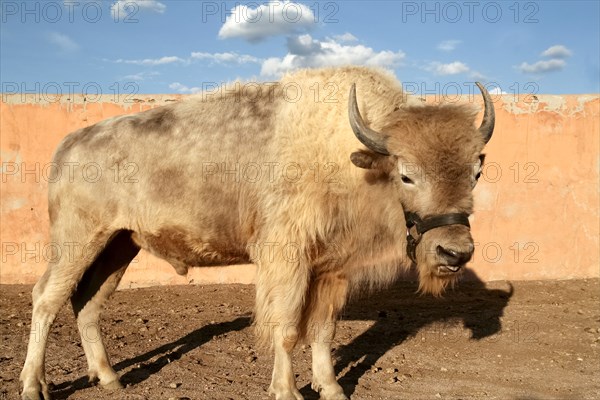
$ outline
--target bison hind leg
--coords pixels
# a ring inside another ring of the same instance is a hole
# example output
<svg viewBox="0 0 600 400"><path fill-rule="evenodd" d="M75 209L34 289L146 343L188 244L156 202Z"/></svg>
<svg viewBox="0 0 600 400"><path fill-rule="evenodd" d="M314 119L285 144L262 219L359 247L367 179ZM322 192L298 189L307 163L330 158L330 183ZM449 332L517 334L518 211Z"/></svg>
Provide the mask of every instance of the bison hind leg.
<svg viewBox="0 0 600 400"><path fill-rule="evenodd" d="M118 376L111 366L102 338L99 323L99 318L104 304L116 289L128 265L138 253L140 248L133 242L129 231L119 231L108 244L85 273L71 299L72 306L77 319L77 323L88 365L88 374L91 381L99 381L102 386L108 389L115 389L122 388Z"/></svg>
<svg viewBox="0 0 600 400"><path fill-rule="evenodd" d="M84 274L114 236L115 232L99 227L90 221L79 218L75 215L69 215L69 218L53 222L51 229L51 242L60 245L68 243L78 245L66 248L56 257L50 259L47 269L34 288L32 295L33 305L30 334L26 358L20 377L23 386L22 399L43 399L47 400L51 398L46 384L44 363L47 343L49 332L57 314L66 301L71 295Z"/></svg>

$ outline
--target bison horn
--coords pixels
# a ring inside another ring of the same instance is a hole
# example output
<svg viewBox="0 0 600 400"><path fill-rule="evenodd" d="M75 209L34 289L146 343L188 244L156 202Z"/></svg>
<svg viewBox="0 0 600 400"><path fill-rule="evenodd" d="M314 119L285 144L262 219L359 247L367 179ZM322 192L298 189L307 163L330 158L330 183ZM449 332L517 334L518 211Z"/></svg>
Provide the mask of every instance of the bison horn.
<svg viewBox="0 0 600 400"><path fill-rule="evenodd" d="M356 85L353 83L350 91L348 108L350 124L357 138L367 147L374 152L384 155L390 155L386 147L387 136L383 134L370 129L365 124L359 110L356 98Z"/></svg>
<svg viewBox="0 0 600 400"><path fill-rule="evenodd" d="M480 90L484 99L484 105L485 107L483 119L480 128L479 126L479 131L483 137L485 144L489 141L492 136L495 124L495 115L494 106L490 96L488 92L480 82L476 82L476 84Z"/></svg>

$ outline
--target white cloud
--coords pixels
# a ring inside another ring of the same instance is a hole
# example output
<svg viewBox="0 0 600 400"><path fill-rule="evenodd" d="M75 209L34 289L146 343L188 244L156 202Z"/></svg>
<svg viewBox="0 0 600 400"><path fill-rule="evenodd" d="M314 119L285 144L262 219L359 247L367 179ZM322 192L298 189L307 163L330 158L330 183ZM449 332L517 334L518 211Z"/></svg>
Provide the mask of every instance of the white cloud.
<svg viewBox="0 0 600 400"><path fill-rule="evenodd" d="M119 59L114 61L115 63L132 64L136 65L153 66L169 64L176 63L185 63L187 60L174 56L166 56L161 58L153 59L129 60L123 59Z"/></svg>
<svg viewBox="0 0 600 400"><path fill-rule="evenodd" d="M139 81L149 80L153 79L153 77L160 75L160 73L155 71L144 71L134 74L127 75L122 78L122 80Z"/></svg>
<svg viewBox="0 0 600 400"><path fill-rule="evenodd" d="M486 76L478 71L474 71L474 70L469 73L470 78L480 81L481 80L487 80L487 76Z"/></svg>
<svg viewBox="0 0 600 400"><path fill-rule="evenodd" d="M500 89L502 88L499 87L495 87L489 90L488 89L489 94L494 95L501 95L508 94L508 93Z"/></svg>
<svg viewBox="0 0 600 400"><path fill-rule="evenodd" d="M156 0L119 0L112 4L111 9L112 14L116 21L127 17L128 16L133 17L137 11L150 11L162 14L166 9L166 5Z"/></svg>
<svg viewBox="0 0 600 400"><path fill-rule="evenodd" d="M200 52L192 52L189 57L184 58L176 56L166 56L158 58L136 59L125 59L109 60L105 59L103 60L121 64L126 64L146 66L155 66L173 64L190 65L193 61L200 60L208 60L210 63L222 65L235 65L253 63L260 64L263 60L253 56L245 54L239 54L235 52L214 53ZM130 75L134 76L143 77L140 74Z"/></svg>
<svg viewBox="0 0 600 400"><path fill-rule="evenodd" d="M533 64L529 64L524 61L518 68L521 72L528 73L544 73L556 71L561 70L566 66L566 62L561 59L552 59L548 60L539 61Z"/></svg>
<svg viewBox="0 0 600 400"><path fill-rule="evenodd" d="M467 72L470 70L467 65L459 61L449 63L445 64L437 62L431 62L425 69L432 72L437 75L453 75Z"/></svg>
<svg viewBox="0 0 600 400"><path fill-rule="evenodd" d="M186 93L188 94L193 93L197 93L201 91L201 88L195 87L189 87L178 82L174 82L169 85L169 88L175 90L180 93Z"/></svg>
<svg viewBox="0 0 600 400"><path fill-rule="evenodd" d="M57 46L62 51L66 52L70 52L75 51L79 49L79 45L73 40L69 37L67 35L56 32L50 32L47 36L47 40L51 43Z"/></svg>
<svg viewBox="0 0 600 400"><path fill-rule="evenodd" d="M309 35L307 34L305 35L288 37L287 41L287 45L289 53L296 55L304 56L308 56L312 54L323 53L323 47L320 41L314 39Z"/></svg>
<svg viewBox="0 0 600 400"><path fill-rule="evenodd" d="M560 71L566 67L566 63L565 59L571 56L573 52L563 45L553 45L541 53L541 56L551 58L548 60L541 60L531 64L524 62L519 65L520 66L515 67L524 73L539 74Z"/></svg>
<svg viewBox="0 0 600 400"><path fill-rule="evenodd" d="M457 40L447 40L440 42L437 47L440 50L448 52L452 51L463 41Z"/></svg>
<svg viewBox="0 0 600 400"><path fill-rule="evenodd" d="M282 58L273 57L264 61L261 68L261 76L278 77L288 71L300 68L313 68L329 66L356 65L363 65L385 67L390 68L400 64L405 57L405 53L401 52L385 51L377 52L371 48L361 45L343 45L331 39L321 41L313 39L309 34L296 37L288 38L288 53Z"/></svg>
<svg viewBox="0 0 600 400"><path fill-rule="evenodd" d="M550 47L543 52L542 51L541 56L553 58L566 58L571 57L572 53L568 48L563 45L555 45Z"/></svg>
<svg viewBox="0 0 600 400"><path fill-rule="evenodd" d="M231 14L227 17L225 22L218 33L219 38L242 38L250 42L258 42L270 36L290 34L306 31L316 25L315 17L311 9L306 5L287 0L285 1L272 1L254 8L243 5L238 5L231 10Z"/></svg>
<svg viewBox="0 0 600 400"><path fill-rule="evenodd" d="M348 32L345 33L340 35L334 35L333 38L334 39L339 42L353 42L358 41L358 37L357 39L355 36Z"/></svg>
<svg viewBox="0 0 600 400"><path fill-rule="evenodd" d="M256 57L249 55L244 54L240 54L233 52L216 53L196 52L191 52L191 59L209 60L215 63L222 64L236 64L259 63L263 61Z"/></svg>

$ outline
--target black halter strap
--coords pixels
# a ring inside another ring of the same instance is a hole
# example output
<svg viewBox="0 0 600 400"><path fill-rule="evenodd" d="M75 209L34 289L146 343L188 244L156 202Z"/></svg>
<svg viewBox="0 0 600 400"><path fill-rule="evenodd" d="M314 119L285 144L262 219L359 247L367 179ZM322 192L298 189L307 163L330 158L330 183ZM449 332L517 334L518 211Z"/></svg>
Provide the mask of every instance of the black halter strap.
<svg viewBox="0 0 600 400"><path fill-rule="evenodd" d="M444 226L457 224L466 226L470 228L468 217L468 214L464 213L453 213L436 215L422 219L415 212L405 212L405 216L407 231L407 253L411 260L416 263L416 248L420 241L424 233L432 229ZM411 235L410 231L414 226L418 235L417 238Z"/></svg>

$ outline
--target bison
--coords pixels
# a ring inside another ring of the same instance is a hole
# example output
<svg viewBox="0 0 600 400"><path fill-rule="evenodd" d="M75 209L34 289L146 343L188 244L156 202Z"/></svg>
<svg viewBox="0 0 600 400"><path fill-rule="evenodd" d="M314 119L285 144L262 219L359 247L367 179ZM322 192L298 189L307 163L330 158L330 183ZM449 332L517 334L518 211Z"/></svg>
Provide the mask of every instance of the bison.
<svg viewBox="0 0 600 400"><path fill-rule="evenodd" d="M465 104L429 105L403 93L399 82L387 72L358 66L297 71L284 76L279 82L238 84L136 114L112 118L69 134L54 152L54 166L70 165L76 172L49 179L50 238L53 243L85 242L86 252L50 260L48 268L33 289L32 333L22 374L22 399L51 399L45 379L44 362L48 331L62 305L70 297L79 329L100 338L99 313L138 251L143 249L171 263L179 274L185 274L188 268L253 262L257 265L255 325L259 342L273 346L274 364L270 392L278 399L301 399L292 370L292 351L300 340L312 345L312 386L323 399L347 399L336 379L329 346L334 336L336 319L351 293L361 289L376 289L392 283L404 270L417 265L420 291L437 295L454 282L474 252L468 217L473 211L473 192L483 161L482 151L494 129L494 108L488 92L478 82L485 104L483 123L475 127L476 110ZM82 341L91 379L110 389L122 387L101 340ZM77 169L92 161L103 173L94 175L77 173Z"/></svg>

